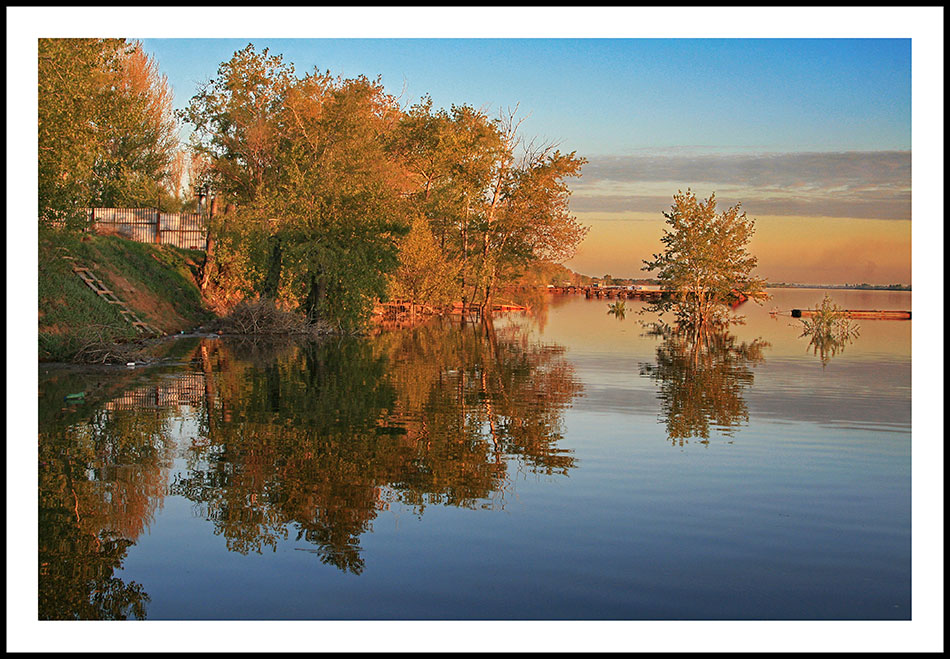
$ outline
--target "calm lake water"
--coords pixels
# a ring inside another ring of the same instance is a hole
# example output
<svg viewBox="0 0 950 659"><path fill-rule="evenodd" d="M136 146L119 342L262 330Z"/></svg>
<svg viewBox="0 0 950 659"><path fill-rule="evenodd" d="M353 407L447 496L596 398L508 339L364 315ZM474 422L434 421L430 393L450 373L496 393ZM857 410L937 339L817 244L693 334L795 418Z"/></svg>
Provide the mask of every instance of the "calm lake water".
<svg viewBox="0 0 950 659"><path fill-rule="evenodd" d="M719 620L909 619L911 615L911 321L860 320L860 337L834 354L814 354L796 319L768 311L814 307L824 291L774 289L772 301L738 308L748 319L703 351L645 330L631 300L624 320L607 314L607 301L552 295L545 311L496 319L494 331L435 322L419 328L314 344L263 343L228 339L183 339L170 343L167 366L87 372L41 365L39 408L39 614L41 619L534 619ZM912 309L910 292L828 291L840 306L853 309Z"/></svg>

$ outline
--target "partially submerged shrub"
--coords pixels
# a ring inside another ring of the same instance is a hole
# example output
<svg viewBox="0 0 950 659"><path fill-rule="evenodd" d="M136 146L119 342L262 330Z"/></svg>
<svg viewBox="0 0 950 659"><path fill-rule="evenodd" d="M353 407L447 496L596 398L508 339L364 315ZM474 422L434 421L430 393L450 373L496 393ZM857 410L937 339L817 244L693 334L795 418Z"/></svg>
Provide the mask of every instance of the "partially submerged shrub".
<svg viewBox="0 0 950 659"><path fill-rule="evenodd" d="M220 319L216 325L218 331L228 334L253 335L318 335L331 333L331 329L327 324L319 322L312 323L302 314L279 309L270 298L258 298L239 302L226 317Z"/></svg>
<svg viewBox="0 0 950 659"><path fill-rule="evenodd" d="M625 301L620 300L616 302L608 305L608 312L606 313L613 315L619 319L624 319L626 310Z"/></svg>
<svg viewBox="0 0 950 659"><path fill-rule="evenodd" d="M800 337L810 336L809 346L813 348L813 353L819 356L824 366L834 355L859 336L859 326L851 321L840 307L826 294L810 318L802 318L803 331Z"/></svg>

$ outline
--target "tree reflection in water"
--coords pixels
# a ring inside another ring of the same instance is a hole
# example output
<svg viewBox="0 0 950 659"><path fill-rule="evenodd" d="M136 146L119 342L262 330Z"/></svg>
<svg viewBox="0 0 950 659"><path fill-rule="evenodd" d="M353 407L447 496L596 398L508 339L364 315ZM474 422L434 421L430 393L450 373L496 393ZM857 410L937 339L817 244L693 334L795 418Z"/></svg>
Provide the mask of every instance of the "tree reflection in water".
<svg viewBox="0 0 950 659"><path fill-rule="evenodd" d="M770 345L759 338L749 343L739 343L736 337L725 330L698 334L690 332L677 332L664 325L654 325L648 333L659 336L662 340L656 351L656 364L641 364L641 374L649 377L659 385L658 397L661 402L661 417L665 423L668 438L676 444L697 436L704 443L708 443L711 427L726 436L732 436L732 430L749 419L748 408L744 398L744 392L752 386L754 379L753 367L764 362L763 350Z"/></svg>
<svg viewBox="0 0 950 659"><path fill-rule="evenodd" d="M233 551L244 553L272 549L295 528L297 538L312 543L321 561L357 575L365 568L359 541L379 512L397 501L421 515L427 506L501 507L511 483L510 469L562 475L575 464L570 452L559 448L561 412L581 390L560 347L531 344L516 327L497 331L489 325L460 328L434 322L409 330L382 334L373 340L343 339L322 343L274 346L216 342L202 346L209 389L204 440L190 448L188 470L175 479L170 491L192 499Z"/></svg>
<svg viewBox="0 0 950 659"><path fill-rule="evenodd" d="M158 405L158 387L135 388L101 406L82 405L72 410L60 409L58 402L63 400L63 391L76 390L68 384L64 388L55 382L46 384L40 404L41 431L39 435L38 552L39 571L38 618L45 620L115 620L145 617L149 597L139 583L127 583L114 576L130 547L152 520L157 509L162 505L173 448L167 440L166 423L170 409Z"/></svg>
<svg viewBox="0 0 950 659"><path fill-rule="evenodd" d="M516 473L565 474L575 465L571 452L559 447L562 413L581 389L561 347L529 342L525 329L514 323L496 331L491 325L455 326L438 322L369 339L339 339L316 344L206 340L193 351L190 370L152 376L145 385L130 382L131 374L119 371L102 375L102 382L46 380L40 399L39 472L39 615L41 619L144 619L149 598L142 585L115 577L128 551L170 494L187 497L235 553L261 552L292 536L310 543L322 562L357 575L365 569L359 541L380 511L398 503L421 515L429 505L501 509ZM185 404L198 431L187 445L176 446L172 426L179 426ZM87 387L99 392L80 406L63 408L64 395ZM187 465L167 483L176 449Z"/></svg>

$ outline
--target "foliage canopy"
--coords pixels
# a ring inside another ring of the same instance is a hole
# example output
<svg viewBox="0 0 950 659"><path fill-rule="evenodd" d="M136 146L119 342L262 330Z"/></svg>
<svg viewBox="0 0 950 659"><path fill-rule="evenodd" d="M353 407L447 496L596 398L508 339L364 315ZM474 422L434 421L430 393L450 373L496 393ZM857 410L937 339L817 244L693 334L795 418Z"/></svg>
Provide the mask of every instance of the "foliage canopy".
<svg viewBox="0 0 950 659"><path fill-rule="evenodd" d="M377 80L362 76L346 79L316 70L301 77L281 57L249 45L220 66L217 76L195 96L182 116L195 127L191 148L206 165L203 182L236 211L211 225L217 248L210 266L220 287L240 288L243 295L262 295L347 329L357 329L367 320L374 301L394 294L422 304L445 304L460 296L466 303L488 307L499 284L520 276L533 262L565 260L587 233L568 212L565 178L579 175L584 159L546 147L523 147L513 112L496 120L467 105L435 110L429 97L404 110Z"/></svg>
<svg viewBox="0 0 950 659"><path fill-rule="evenodd" d="M182 116L195 126L192 148L206 160L205 180L225 202L238 206L235 214L211 226L218 242L217 261L219 280L239 279L245 294L261 294L305 311L313 319L327 319L351 330L365 321L373 299L386 295L386 273L396 267L398 256L397 239L407 230L396 162L385 150L385 138L398 114L398 106L377 80L334 78L318 71L299 78L280 56L256 51L251 44L219 67L218 76L195 96Z"/></svg>

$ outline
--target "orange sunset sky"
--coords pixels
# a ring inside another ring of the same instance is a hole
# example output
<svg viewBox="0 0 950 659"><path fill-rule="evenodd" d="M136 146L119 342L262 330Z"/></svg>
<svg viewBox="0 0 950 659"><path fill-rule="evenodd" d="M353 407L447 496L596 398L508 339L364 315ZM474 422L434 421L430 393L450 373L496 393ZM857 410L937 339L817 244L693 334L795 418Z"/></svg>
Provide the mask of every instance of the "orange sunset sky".
<svg viewBox="0 0 950 659"><path fill-rule="evenodd" d="M756 220L756 233L749 250L759 259L758 274L773 282L844 284L849 283L889 284L896 283L911 284L911 222L858 218L824 217L803 217L749 214ZM577 213L578 219L591 228L575 257L565 265L579 272L593 276L648 277L641 269L642 261L661 249L660 238L665 227L661 213L618 213L619 217L607 217L602 213Z"/></svg>

